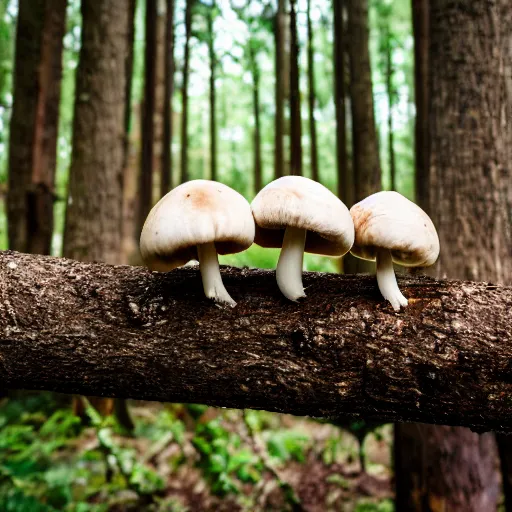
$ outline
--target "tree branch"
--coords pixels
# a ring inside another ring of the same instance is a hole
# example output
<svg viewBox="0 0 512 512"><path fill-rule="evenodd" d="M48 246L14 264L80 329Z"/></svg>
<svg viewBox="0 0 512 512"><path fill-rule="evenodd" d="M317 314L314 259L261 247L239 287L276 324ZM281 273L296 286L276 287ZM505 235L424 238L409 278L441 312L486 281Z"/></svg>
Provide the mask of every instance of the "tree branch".
<svg viewBox="0 0 512 512"><path fill-rule="evenodd" d="M167 274L152 273L143 268L82 263L65 259L0 252L0 386L173 402L194 402L226 407L263 409L302 415L337 417L349 415L393 421L413 421L467 426L477 430L512 431L512 289L483 283L439 281L424 277L400 278L400 285L410 305L398 314L380 297L373 277L305 273L307 299L299 304L288 302L278 291L273 271L223 268L223 282L238 304L236 308L219 308L204 297L198 269L185 267Z"/></svg>

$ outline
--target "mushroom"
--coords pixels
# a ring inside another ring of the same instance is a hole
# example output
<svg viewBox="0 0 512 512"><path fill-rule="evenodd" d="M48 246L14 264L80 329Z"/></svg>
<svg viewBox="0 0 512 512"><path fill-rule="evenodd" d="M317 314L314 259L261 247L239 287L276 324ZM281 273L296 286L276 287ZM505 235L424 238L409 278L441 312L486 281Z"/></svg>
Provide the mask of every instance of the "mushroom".
<svg viewBox="0 0 512 512"><path fill-rule="evenodd" d="M178 186L165 195L151 210L144 224L140 239L140 249L143 260L150 270L166 272L183 265L194 259L199 260L201 276L206 297L233 307L237 304L227 292L221 278L217 254L231 254L240 252L250 247L254 239L255 227L249 203L242 195L225 185L217 182L204 180L193 180Z"/></svg>
<svg viewBox="0 0 512 512"><path fill-rule="evenodd" d="M376 261L376 273L379 289L384 298L388 300L395 311L400 311L400 306L407 307L408 301L399 290L393 267L393 262L408 267L425 267L433 265L438 257L440 248L438 234L429 216L418 206L397 192L391 191L384 191L373 194L355 205L350 210L355 228L355 242L350 252L355 256L367 260Z"/></svg>
<svg viewBox="0 0 512 512"><path fill-rule="evenodd" d="M276 270L276 276L278 287L287 298L293 301L305 296L302 280L303 252L340 257L349 251L354 241L354 227L348 208L331 192L319 183L304 177L296 176L284 176L270 183L257 194L251 205L256 225L255 243L263 247L272 248L282 248Z"/></svg>

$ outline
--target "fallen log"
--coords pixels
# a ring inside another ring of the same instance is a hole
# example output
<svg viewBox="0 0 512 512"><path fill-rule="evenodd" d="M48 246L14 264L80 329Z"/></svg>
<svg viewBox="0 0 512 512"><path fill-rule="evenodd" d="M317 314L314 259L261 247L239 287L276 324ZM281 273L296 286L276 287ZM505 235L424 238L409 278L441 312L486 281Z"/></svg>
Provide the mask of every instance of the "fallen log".
<svg viewBox="0 0 512 512"><path fill-rule="evenodd" d="M288 302L278 291L274 271L222 268L224 284L238 304L235 308L219 307L204 297L198 268L186 267L166 274L152 273L141 267L116 266L10 252L0 253L0 387L172 402L193 402L233 408L251 408L329 418L349 416L388 421L408 421L467 426L478 431L512 432L512 288L483 283L437 280L425 277L399 277L399 284L410 305L398 314L380 297L374 277L305 273L306 299L299 303Z"/></svg>

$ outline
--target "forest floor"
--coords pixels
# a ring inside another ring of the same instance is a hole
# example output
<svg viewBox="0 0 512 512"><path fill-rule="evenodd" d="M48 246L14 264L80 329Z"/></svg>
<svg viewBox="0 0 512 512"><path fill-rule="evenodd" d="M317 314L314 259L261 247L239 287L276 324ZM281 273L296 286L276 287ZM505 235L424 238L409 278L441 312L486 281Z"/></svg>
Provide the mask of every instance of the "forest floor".
<svg viewBox="0 0 512 512"><path fill-rule="evenodd" d="M345 511L368 512L391 512L393 508L391 453L392 429L390 425L381 426L367 436L364 446L366 471L361 471L357 441L351 434L335 426L310 419L257 411L243 411L147 402L130 402L130 411L136 427L132 434L126 434L112 418L103 419L88 407L89 426L83 427L64 399L44 392L4 400L0 405L0 510L31 511L158 511L180 512L207 511L274 511L301 510L311 512Z"/></svg>

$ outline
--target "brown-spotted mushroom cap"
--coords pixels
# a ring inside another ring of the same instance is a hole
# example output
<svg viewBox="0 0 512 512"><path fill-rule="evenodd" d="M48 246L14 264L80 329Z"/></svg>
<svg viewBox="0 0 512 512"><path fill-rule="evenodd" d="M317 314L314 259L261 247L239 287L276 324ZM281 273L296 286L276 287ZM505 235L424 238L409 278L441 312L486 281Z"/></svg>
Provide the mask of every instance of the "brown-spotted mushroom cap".
<svg viewBox="0 0 512 512"><path fill-rule="evenodd" d="M397 192L391 191L383 191L370 196L353 206L350 211L355 227L355 242L350 252L359 258L377 261L377 278L380 290L383 296L390 301L395 310L407 305L407 300L401 293L398 287L393 269L393 262L405 266L413 267L417 266L424 267L433 265L439 256L439 240L436 229L428 215L418 206Z"/></svg>
<svg viewBox="0 0 512 512"><path fill-rule="evenodd" d="M302 281L302 264L304 251L323 255L340 257L349 251L354 241L354 226L348 209L333 193L319 183L304 177L296 176L285 176L274 181L262 189L256 196L251 205L256 225L255 243L263 247L282 247L276 271L278 285L283 294L292 301L304 296Z"/></svg>
<svg viewBox="0 0 512 512"><path fill-rule="evenodd" d="M221 279L217 254L230 254L240 252L248 248L253 243L255 228L250 206L246 199L236 191L221 183L205 180L193 180L178 186L165 195L151 210L145 222L140 239L140 247L142 258L149 269L164 272L169 271L194 259L199 260L204 289L206 296L220 302L224 302L234 306L234 302L225 289Z"/></svg>

